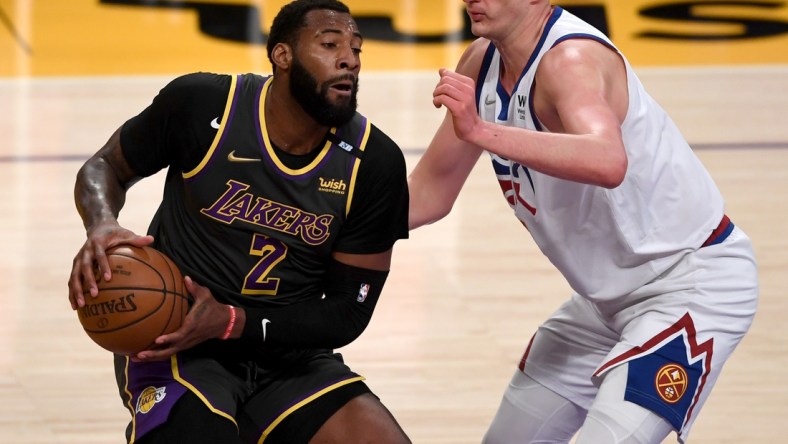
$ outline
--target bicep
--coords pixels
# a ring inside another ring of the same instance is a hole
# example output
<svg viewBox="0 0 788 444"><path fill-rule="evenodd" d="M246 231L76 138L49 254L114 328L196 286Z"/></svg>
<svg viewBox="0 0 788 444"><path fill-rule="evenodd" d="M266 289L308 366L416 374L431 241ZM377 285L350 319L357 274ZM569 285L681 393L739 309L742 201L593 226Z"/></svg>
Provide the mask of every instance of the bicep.
<svg viewBox="0 0 788 444"><path fill-rule="evenodd" d="M121 128L118 128L111 136L105 145L95 153L89 162L96 163L102 163L107 166L104 170L110 172L115 181L125 189L127 189L136 182L141 179L141 175L136 172L129 163L123 151L120 140L120 136Z"/></svg>
<svg viewBox="0 0 788 444"><path fill-rule="evenodd" d="M361 162L353 188L349 210L332 249L345 254L367 256L390 250L397 241L408 237L407 225L408 211L408 193L405 158L399 147L373 124L368 144Z"/></svg>
<svg viewBox="0 0 788 444"><path fill-rule="evenodd" d="M383 252L372 254L353 254L338 252L333 252L332 257L338 262L360 268L382 271L388 271L390 268L392 253L392 249Z"/></svg>
<svg viewBox="0 0 788 444"><path fill-rule="evenodd" d="M434 222L446 216L450 211L466 180L482 153L481 148L458 138L454 130L452 115L447 110L426 151L408 177L410 193L410 210L409 225L411 229ZM477 81L481 67L483 57L489 43L486 39L476 39L463 54L456 67L456 72Z"/></svg>
<svg viewBox="0 0 788 444"><path fill-rule="evenodd" d="M409 224L412 229L425 224L431 223L447 215L450 211L460 191L483 151L480 148L461 140L455 135L451 118L448 112L426 151L408 177L408 181L410 192L410 220Z"/></svg>
<svg viewBox="0 0 788 444"><path fill-rule="evenodd" d="M628 100L626 70L623 61L617 53L595 41L578 40L564 42L553 49L544 57L537 72L534 100L536 112L541 121L552 131L573 134L588 134L616 136L626 115Z"/></svg>
<svg viewBox="0 0 788 444"><path fill-rule="evenodd" d="M166 85L144 110L124 123L120 136L122 147L129 164L141 175L147 177L165 168L174 167L182 171L189 171L198 165L210 146L216 134L216 129L208 124L215 116L220 115L224 107L231 80L230 76L205 73L195 73L178 77Z"/></svg>

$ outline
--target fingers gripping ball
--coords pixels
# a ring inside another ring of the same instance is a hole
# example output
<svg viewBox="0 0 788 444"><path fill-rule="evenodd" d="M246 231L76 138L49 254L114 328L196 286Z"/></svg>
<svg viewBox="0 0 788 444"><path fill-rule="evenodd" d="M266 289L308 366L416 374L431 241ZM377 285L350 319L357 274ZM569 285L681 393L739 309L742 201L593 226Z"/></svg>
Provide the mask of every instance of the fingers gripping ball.
<svg viewBox="0 0 788 444"><path fill-rule="evenodd" d="M85 291L85 306L78 309L78 318L88 336L101 347L118 354L127 355L153 348L155 337L176 331L180 327L189 309L189 302L182 274L172 260L159 251L149 247L136 247L128 245L121 245L107 250L107 256L112 274L111 280L106 281L97 273L98 294L95 298Z"/></svg>

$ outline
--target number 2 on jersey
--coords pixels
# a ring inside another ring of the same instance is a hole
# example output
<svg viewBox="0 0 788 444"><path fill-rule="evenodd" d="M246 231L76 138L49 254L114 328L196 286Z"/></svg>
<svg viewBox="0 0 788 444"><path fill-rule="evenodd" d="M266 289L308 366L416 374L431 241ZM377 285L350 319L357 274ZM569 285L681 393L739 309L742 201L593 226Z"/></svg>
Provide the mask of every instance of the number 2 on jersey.
<svg viewBox="0 0 788 444"><path fill-rule="evenodd" d="M278 240L259 234L255 234L252 243L250 250L250 255L261 257L254 267L246 276L242 290L242 294L249 295L275 295L278 289L280 278L269 277L269 274L275 266L285 258L287 254L287 246Z"/></svg>

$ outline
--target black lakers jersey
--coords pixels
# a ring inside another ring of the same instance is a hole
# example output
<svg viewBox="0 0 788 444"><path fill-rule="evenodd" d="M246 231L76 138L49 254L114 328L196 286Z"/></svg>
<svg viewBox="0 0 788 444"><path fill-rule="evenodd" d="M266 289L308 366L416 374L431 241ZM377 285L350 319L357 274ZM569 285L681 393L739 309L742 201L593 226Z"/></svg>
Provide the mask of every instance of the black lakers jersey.
<svg viewBox="0 0 788 444"><path fill-rule="evenodd" d="M360 254L386 251L397 239L407 237L407 188L403 155L397 146L359 113L343 127L331 128L325 139L304 161L294 164L269 141L263 106L272 78L249 74L234 77L200 74L168 84L150 107L124 125L120 140L126 157L134 170L145 176L168 165L163 199L148 232L156 238L154 246L171 256L187 275L211 289L219 301L244 306L291 303L322 296L322 280L333 250ZM216 90L224 91L222 108L217 107ZM207 95L204 103L193 95L201 93ZM229 86L216 87L218 79Z"/></svg>

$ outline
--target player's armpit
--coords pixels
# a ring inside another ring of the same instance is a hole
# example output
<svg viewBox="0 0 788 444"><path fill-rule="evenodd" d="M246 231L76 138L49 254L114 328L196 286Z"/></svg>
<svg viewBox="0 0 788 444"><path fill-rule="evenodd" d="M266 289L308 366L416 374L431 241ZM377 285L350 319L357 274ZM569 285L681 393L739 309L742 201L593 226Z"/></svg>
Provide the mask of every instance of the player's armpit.
<svg viewBox="0 0 788 444"><path fill-rule="evenodd" d="M326 276L324 298L287 306L266 308L245 308L246 318L241 338L265 345L312 348L337 348L347 345L358 337L368 325L389 271L381 271L351 266L334 260L329 266Z"/></svg>

